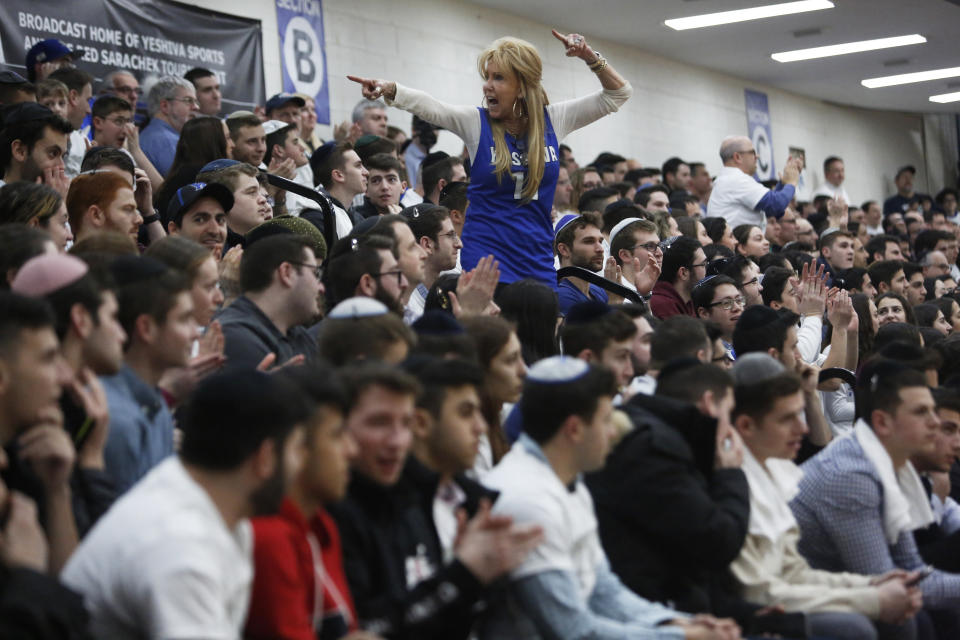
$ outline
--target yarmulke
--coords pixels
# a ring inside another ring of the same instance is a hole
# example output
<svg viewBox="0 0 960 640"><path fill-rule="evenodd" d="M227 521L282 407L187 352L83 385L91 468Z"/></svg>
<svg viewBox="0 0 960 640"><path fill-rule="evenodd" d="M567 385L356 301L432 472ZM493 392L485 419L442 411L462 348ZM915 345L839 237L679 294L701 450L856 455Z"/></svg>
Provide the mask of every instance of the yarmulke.
<svg viewBox="0 0 960 640"><path fill-rule="evenodd" d="M24 102L12 106L5 112L4 121L4 126L8 127L14 125L46 119L54 115L52 111L47 107L35 102Z"/></svg>
<svg viewBox="0 0 960 640"><path fill-rule="evenodd" d="M263 127L266 135L268 136L275 132L280 130L286 127L290 127L294 126L293 124L277 120L270 120L263 123Z"/></svg>
<svg viewBox="0 0 960 640"><path fill-rule="evenodd" d="M322 233L315 224L305 219L290 215L283 215L263 222L249 231L244 235L245 247L249 247L259 240L269 236L284 233L292 233L305 238L311 242L314 254L318 261L325 259L327 254L327 245Z"/></svg>
<svg viewBox="0 0 960 640"><path fill-rule="evenodd" d="M350 235L354 237L361 237L373 231L381 221L381 216L372 216L362 220L354 226Z"/></svg>
<svg viewBox="0 0 960 640"><path fill-rule="evenodd" d="M309 161L309 165L316 175L317 174L321 166L329 157L333 152L337 144L335 141L327 141L317 148L311 155Z"/></svg>
<svg viewBox="0 0 960 640"><path fill-rule="evenodd" d="M548 384L573 382L584 375L589 371L589 364L582 359L566 356L553 356L536 362L528 371L526 380L530 382Z"/></svg>
<svg viewBox="0 0 960 640"><path fill-rule="evenodd" d="M230 120L235 118L256 116L256 114L251 111L245 110L237 110L227 115L226 120Z"/></svg>
<svg viewBox="0 0 960 640"><path fill-rule="evenodd" d="M198 173L203 173L211 171L216 171L240 164L242 164L236 160L225 158L221 158L212 161L203 166Z"/></svg>
<svg viewBox="0 0 960 640"><path fill-rule="evenodd" d="M440 161L450 157L450 155L443 151L435 151L426 155L421 164L422 169L424 170L428 167Z"/></svg>
<svg viewBox="0 0 960 640"><path fill-rule="evenodd" d="M697 358L689 356L681 356L670 360L660 369L661 370L656 380L661 381L668 379L671 376L691 367L700 365L703 362Z"/></svg>
<svg viewBox="0 0 960 640"><path fill-rule="evenodd" d="M428 335L439 336L460 335L466 332L463 327L454 316L449 313L440 310L432 309L427 311L411 325L418 335Z"/></svg>
<svg viewBox="0 0 960 640"><path fill-rule="evenodd" d="M84 276L89 270L85 262L74 256L62 254L43 254L27 261L18 272L11 286L13 292L32 297L43 297L75 282Z"/></svg>
<svg viewBox="0 0 960 640"><path fill-rule="evenodd" d="M738 357L735 362L731 371L732 375L737 386L742 386L758 384L782 374L785 370L784 365L766 353L758 352L752 352Z"/></svg>
<svg viewBox="0 0 960 640"><path fill-rule="evenodd" d="M612 247L613 242L618 233L631 223L641 221L641 218L634 217L630 217L622 220L614 226L609 235L609 242Z"/></svg>
<svg viewBox="0 0 960 640"><path fill-rule="evenodd" d="M143 256L123 255L118 257L110 263L110 271L117 285L121 287L161 276L168 271L167 265L153 258Z"/></svg>
<svg viewBox="0 0 960 640"><path fill-rule="evenodd" d="M375 134L366 134L361 136L355 141L354 146L355 150L356 148L363 147L376 141L381 137Z"/></svg>
<svg viewBox="0 0 960 640"><path fill-rule="evenodd" d="M625 198L621 198L609 204L604 208L604 212L608 212L613 211L617 209L627 207L632 208L636 207L635 203L631 200Z"/></svg>
<svg viewBox="0 0 960 640"><path fill-rule="evenodd" d="M427 202L422 202L405 208L399 212L400 214L409 220L417 218L427 212L437 209L442 209L437 205Z"/></svg>
<svg viewBox="0 0 960 640"><path fill-rule="evenodd" d="M388 308L381 302L372 298L359 296L349 298L342 301L333 308L327 315L327 319L342 319L351 318L355 319L359 318L381 316L389 312Z"/></svg>
<svg viewBox="0 0 960 640"><path fill-rule="evenodd" d="M575 220L580 218L580 214L566 214L559 219L555 227L555 236L561 232L563 228Z"/></svg>
<svg viewBox="0 0 960 640"><path fill-rule="evenodd" d="M582 324L594 321L610 313L613 309L606 303L596 300L587 300L572 305L565 317L566 324Z"/></svg>
<svg viewBox="0 0 960 640"><path fill-rule="evenodd" d="M742 313L736 325L737 331L748 331L764 327L781 321L780 315L776 311L769 307L762 305L753 305L746 308Z"/></svg>

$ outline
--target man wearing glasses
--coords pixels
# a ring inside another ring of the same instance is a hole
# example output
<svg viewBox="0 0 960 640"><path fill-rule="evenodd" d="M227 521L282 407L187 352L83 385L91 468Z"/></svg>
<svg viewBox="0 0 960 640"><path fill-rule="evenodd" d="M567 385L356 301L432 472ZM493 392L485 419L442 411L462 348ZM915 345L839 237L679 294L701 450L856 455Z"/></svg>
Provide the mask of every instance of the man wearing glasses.
<svg viewBox="0 0 960 640"><path fill-rule="evenodd" d="M662 320L674 315L685 315L696 317L696 312L691 297L694 286L705 277L707 260L699 241L685 236L677 236L661 243L663 253L662 268L658 281L654 287L650 301L650 307L653 314Z"/></svg>
<svg viewBox="0 0 960 640"><path fill-rule="evenodd" d="M610 233L610 254L621 268L622 277L621 284L636 290L643 295L649 294L656 281L648 278L654 271L650 265L650 258L653 257L659 267L663 257L656 226L652 221L635 218L626 218L615 226ZM638 288L637 283L638 276L641 280Z"/></svg>
<svg viewBox="0 0 960 640"><path fill-rule="evenodd" d="M199 113L199 105L193 84L186 79L173 76L167 76L160 79L149 92L148 105L151 121L143 130L140 137L141 147L147 157L161 175L167 174L174 159L176 148L183 125Z"/></svg>
<svg viewBox="0 0 960 640"><path fill-rule="evenodd" d="M779 219L793 198L798 181L800 160L792 157L784 165L781 182L772 191L761 185L754 177L757 170L757 153L750 138L742 136L732 136L723 140L720 149L720 156L724 165L716 178L707 207L707 216L725 218L732 228L742 224L753 224L765 230L767 217L771 216Z"/></svg>
<svg viewBox="0 0 960 640"><path fill-rule="evenodd" d="M692 293L692 301L698 316L702 319L714 322L720 329L724 348L728 357L733 358L732 341L733 331L746 305L746 299L731 277L720 275L706 277L694 287ZM715 353L715 359L720 355Z"/></svg>

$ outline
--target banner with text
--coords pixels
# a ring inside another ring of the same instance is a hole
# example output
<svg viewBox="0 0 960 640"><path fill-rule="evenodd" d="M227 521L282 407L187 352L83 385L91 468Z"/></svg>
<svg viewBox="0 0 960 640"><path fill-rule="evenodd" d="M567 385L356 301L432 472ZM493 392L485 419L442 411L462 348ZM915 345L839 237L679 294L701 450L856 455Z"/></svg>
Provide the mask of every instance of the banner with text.
<svg viewBox="0 0 960 640"><path fill-rule="evenodd" d="M149 78L169 75L182 76L193 67L205 67L216 73L220 79L224 112L248 108L265 103L261 28L260 21L237 17L163 0L4 0L0 4L0 70L12 70L26 77L25 60L27 51L38 41L49 38L61 39L68 47L84 49L83 59L77 66L93 74L98 81L111 70L126 69L133 71L142 85L149 85Z"/></svg>
<svg viewBox="0 0 960 640"><path fill-rule="evenodd" d="M318 124L330 124L329 90L327 85L325 43L321 0L276 0L277 16L283 72L283 88L285 92L305 94L314 98Z"/></svg>
<svg viewBox="0 0 960 640"><path fill-rule="evenodd" d="M759 181L777 179L774 161L771 124L767 94L746 89L745 94L746 111L748 128L748 136L752 140L757 156L757 166L755 176Z"/></svg>

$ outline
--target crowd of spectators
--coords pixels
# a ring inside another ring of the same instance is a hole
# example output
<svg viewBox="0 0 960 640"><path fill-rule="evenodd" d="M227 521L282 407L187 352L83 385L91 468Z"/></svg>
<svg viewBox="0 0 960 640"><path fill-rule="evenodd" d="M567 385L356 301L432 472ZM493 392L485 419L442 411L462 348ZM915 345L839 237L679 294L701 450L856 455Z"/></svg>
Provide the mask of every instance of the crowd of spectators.
<svg viewBox="0 0 960 640"><path fill-rule="evenodd" d="M616 110L631 96L631 85L578 35L553 35L598 77L602 89L585 99L548 104L531 44L503 37L480 55L485 107L452 107L394 82L357 77L363 98L331 141L319 138L312 97L281 92L252 111L222 112L220 79L206 68L154 80L145 96L135 73L120 68L96 80L62 42L42 40L27 55L27 77L0 75L0 638L243 638L335 639L674 638L727 640L743 637L948 640L960 637L960 219L955 185L944 185L933 197L915 191L913 165L895 171L896 194L847 195L842 157L823 160L824 182L807 201L797 192L804 161L791 157L773 184L755 180L757 154L749 137L714 140L723 168L711 177L704 162L671 157L655 168L609 151L582 165L562 136ZM440 125L465 139L461 156L432 151ZM409 133L387 122L387 102L414 113Z"/></svg>

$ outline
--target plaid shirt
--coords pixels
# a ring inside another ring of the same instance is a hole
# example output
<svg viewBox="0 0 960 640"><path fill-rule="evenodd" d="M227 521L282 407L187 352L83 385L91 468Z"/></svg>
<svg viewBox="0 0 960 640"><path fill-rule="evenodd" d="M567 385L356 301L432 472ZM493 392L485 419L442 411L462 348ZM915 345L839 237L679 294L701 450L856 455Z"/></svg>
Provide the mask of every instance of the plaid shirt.
<svg viewBox="0 0 960 640"><path fill-rule="evenodd" d="M889 545L885 538L883 522L883 490L879 476L856 439L852 435L834 440L828 447L802 465L804 476L799 486L799 494L789 503L801 530L799 550L813 567L830 571L845 571L863 574L880 574L895 568L914 570L925 565L917 549L912 533L901 533L895 545ZM939 608L960 606L960 575L937 571L921 583L924 605Z"/></svg>

